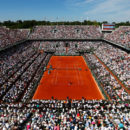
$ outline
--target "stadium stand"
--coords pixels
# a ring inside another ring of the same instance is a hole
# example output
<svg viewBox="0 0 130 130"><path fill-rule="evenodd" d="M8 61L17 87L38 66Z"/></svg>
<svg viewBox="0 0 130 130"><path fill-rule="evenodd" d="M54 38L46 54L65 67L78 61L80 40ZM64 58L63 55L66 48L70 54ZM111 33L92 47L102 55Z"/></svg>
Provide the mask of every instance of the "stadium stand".
<svg viewBox="0 0 130 130"><path fill-rule="evenodd" d="M12 45L16 42L26 39L29 35L30 31L29 29L11 29L4 27L0 27L0 49L4 48L10 45Z"/></svg>
<svg viewBox="0 0 130 130"><path fill-rule="evenodd" d="M27 44L23 45L16 49L12 50L10 51L12 52L2 54L1 59L2 63L0 67L1 71L0 84L1 88L0 89L0 97L3 98L3 101L8 102L14 102L18 101L20 97L28 87L30 83L33 79L35 76L35 74L41 65L41 63L44 67L45 63L42 61L46 59L46 58L50 58L46 55L48 54L43 54L37 51L39 50L35 49L39 46L39 42L37 43Z"/></svg>
<svg viewBox="0 0 130 130"><path fill-rule="evenodd" d="M106 39L113 41L116 43L119 43L117 44L127 47L125 48L130 48L130 27L128 26L120 26L120 27L111 33L105 36Z"/></svg>
<svg viewBox="0 0 130 130"><path fill-rule="evenodd" d="M96 57L93 56L95 55L91 55L91 54L87 56L88 60L89 64L90 63L92 68L91 69L94 73L95 74L97 79L101 82L104 89L108 94L110 98L118 101L123 100L123 101L127 100L127 101L129 100L129 96L128 94L121 86L117 81L104 67L96 58Z"/></svg>
<svg viewBox="0 0 130 130"><path fill-rule="evenodd" d="M130 54L104 42L100 41L36 41L36 39L52 39L61 39L59 38L68 39L78 39L101 38L101 33L98 26L67 26L63 25L61 26L36 26L33 30L29 37L33 41L27 41L17 46L10 49L4 51L0 51L0 129L5 130L42 130L44 129L57 130L116 130L120 129L129 130L130 128L129 119L130 121L129 112L129 102L130 98L129 93L130 82L129 63ZM79 55L83 56L99 86L102 88L109 98L109 100L87 100L83 98L80 100L69 99L69 97L65 100L60 100L52 98L52 100L33 100L32 98L43 74L50 59L52 55L70 55L72 56ZM3 48L13 44L18 41L27 38L30 30L15 30L9 29L5 27L0 27L0 42L1 48ZM121 27L111 34L107 35L107 38L121 45L129 47L129 27ZM82 54L78 53L81 51L84 53ZM125 42L120 41L123 39Z"/></svg>
<svg viewBox="0 0 130 130"><path fill-rule="evenodd" d="M57 26L37 26L33 28L33 31L30 36L30 39L43 39L45 38L52 39L50 38L55 39L60 39L60 38L64 39L68 39L73 38L71 39L82 38L82 39L89 38L100 38L101 36L101 32L99 26L80 26L76 25L74 26L68 25L70 26L64 25L59 26L61 25Z"/></svg>
<svg viewBox="0 0 130 130"><path fill-rule="evenodd" d="M127 87L129 87L130 81L129 76L130 78L130 73L128 72L129 68L129 60L130 56L129 58L130 55L129 54L125 52L120 50L121 49L114 48L111 46L107 44L103 45L103 43L95 52L96 55L111 69L118 77ZM103 50L105 51L102 51Z"/></svg>
<svg viewBox="0 0 130 130"><path fill-rule="evenodd" d="M26 104L21 103L15 104L0 104L0 117L1 115L0 122L0 128L3 128L3 130L22 129L27 129L25 130L33 129L31 130L55 129L59 130L60 129L71 129L76 130L81 129L90 130L94 129L99 130L111 130L124 129L128 129L129 125L129 105L126 103L122 103L103 101L98 101L94 100L90 101L86 101L85 99L79 100L81 101L72 100L72 101L68 99L68 100L61 101L57 100L43 100L39 101L37 100L33 100Z"/></svg>

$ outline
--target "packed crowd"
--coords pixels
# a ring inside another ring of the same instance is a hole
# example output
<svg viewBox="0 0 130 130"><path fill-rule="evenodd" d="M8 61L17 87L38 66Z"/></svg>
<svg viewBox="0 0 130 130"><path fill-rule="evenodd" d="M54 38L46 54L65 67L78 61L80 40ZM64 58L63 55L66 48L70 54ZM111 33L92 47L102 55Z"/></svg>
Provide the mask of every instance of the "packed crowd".
<svg viewBox="0 0 130 130"><path fill-rule="evenodd" d="M113 41L120 45L124 46L128 48L130 48L130 26L120 26L120 27L111 33L105 36L106 39Z"/></svg>
<svg viewBox="0 0 130 130"><path fill-rule="evenodd" d="M9 102L16 102L20 100L23 96L23 94L25 98L24 92L25 93L29 86L36 77L37 76L36 74L40 67L45 67L50 57L50 54L48 57L46 53L40 53L39 49L38 51L39 46L39 42L34 42L32 43L27 43L23 45L21 45L17 48L15 48L8 52L4 52L1 54L0 75L0 98L2 101ZM33 88L32 85L31 87Z"/></svg>
<svg viewBox="0 0 130 130"><path fill-rule="evenodd" d="M55 50L55 55L60 54L72 55L76 55L78 50L90 50L94 52L110 69L128 88L130 83L129 76L129 54L125 52L106 44L99 42L46 42L28 42L28 43L18 46L18 48L15 48L6 53L1 53L0 76L0 99L6 102L15 102L19 100L19 99L25 102L30 98L32 89L34 87L36 80L40 78L38 73L41 72L40 66L41 67L45 67L51 55L46 55L46 53L40 53L40 50ZM98 75L97 78L102 81L106 91L107 91L108 95L110 95L111 99L119 99L124 101L129 99L128 93L125 92L125 91L117 81L104 67L95 57L91 54L87 59L90 64L91 62L91 66L96 66L94 69L95 74ZM103 72L101 73L98 72Z"/></svg>
<svg viewBox="0 0 130 130"><path fill-rule="evenodd" d="M58 55L77 55L79 51L94 51L94 52L110 69L123 83L127 87L129 87L130 81L129 76L130 78L129 65L129 61L130 55L127 53L119 49L113 47L113 46L100 42L84 42L79 41L75 42L41 42L40 47L38 48L45 50L55 50L55 54Z"/></svg>
<svg viewBox="0 0 130 130"><path fill-rule="evenodd" d="M85 55L85 57L87 61L88 64L90 64L91 70L94 74L97 79L100 83L100 86L106 91L109 96L111 100L122 101L128 101L130 98L129 94L125 91L117 81L110 73L98 60L93 54L88 54L90 55Z"/></svg>
<svg viewBox="0 0 130 130"><path fill-rule="evenodd" d="M30 30L28 29L11 29L4 27L0 27L0 49L4 48L15 43L15 42L20 41L25 39L29 36Z"/></svg>
<svg viewBox="0 0 130 130"><path fill-rule="evenodd" d="M121 129L125 130L129 130L130 126L129 121L130 120L129 113L129 104L125 103L120 103L113 101L112 102L100 100L99 101L93 100L90 101L83 98L82 100L68 100L70 99L60 101L52 99L53 100L43 100L39 101L37 100L33 100L28 103L8 104L0 104L0 129L5 130L17 130L15 129L24 130L22 129L31 130L41 130L45 129L50 130L80 130L78 129L85 130L117 130Z"/></svg>
<svg viewBox="0 0 130 130"><path fill-rule="evenodd" d="M76 55L76 51L77 51L79 47L78 46L80 45L77 45L81 42L71 42L59 41L57 42L41 42L39 49L41 50L48 51L54 51L55 53L55 55Z"/></svg>
<svg viewBox="0 0 130 130"><path fill-rule="evenodd" d="M98 45L99 47L100 43L98 42L94 44L91 44L94 42L86 41L81 42L83 41L54 41L52 42L41 42L39 46L39 50L48 51L54 51L55 53L55 55L76 55L80 54L77 52L82 51L89 51L93 49L93 50L97 48ZM96 44L97 46L94 45Z"/></svg>
<svg viewBox="0 0 130 130"><path fill-rule="evenodd" d="M61 25L57 26L37 26L33 28L33 32L30 35L30 39L45 39L43 38L50 39L59 39L59 38L63 39L67 39L72 38L72 39L83 38L81 39L90 38L100 38L101 36L101 34L99 26L81 26L77 25L73 26L69 25L69 26L64 25Z"/></svg>
<svg viewBox="0 0 130 130"><path fill-rule="evenodd" d="M34 94L40 80L42 75L43 75L43 70L44 72L47 65L48 61L49 62L51 55L52 54L48 54L41 63L41 64L38 68L35 74L27 88L25 92L24 93L23 97L21 99L22 102L26 102L32 98L33 94Z"/></svg>
<svg viewBox="0 0 130 130"><path fill-rule="evenodd" d="M85 26L77 25L73 26L69 25L70 26L64 25L60 25L58 26L35 26L33 29L32 33L30 35L30 30L28 29L11 29L4 27L0 27L0 49L8 46L13 44L18 41L23 40L29 37L31 39L45 39L43 38L50 39L59 39L57 38L66 39L70 39L68 38L76 39L97 38L101 38L102 36L102 34L99 26ZM113 41L128 48L130 48L130 27L128 26L120 26L120 27L111 33L107 35L105 35L105 39L112 41Z"/></svg>
<svg viewBox="0 0 130 130"><path fill-rule="evenodd" d="M25 57L28 58L25 56L29 55L27 56L31 56L32 52L33 52L33 48L31 48L31 44L27 43L25 44L27 45L19 45L19 47L11 49L10 51L6 51L6 54L5 52L0 54L0 63L1 61L0 68L0 77L3 78L5 78L9 75L13 73L13 71L16 71L13 69L16 69L16 66L20 66L22 61L24 61ZM2 83L2 79L0 80Z"/></svg>
<svg viewBox="0 0 130 130"><path fill-rule="evenodd" d="M106 44L102 44L95 50L95 54L110 68L116 76L118 76L119 79L128 87L130 87L129 84L130 86L130 64L129 60L130 58L130 54L127 53L119 49L113 47L113 46Z"/></svg>
<svg viewBox="0 0 130 130"><path fill-rule="evenodd" d="M66 39L64 38L68 39L70 38L75 39L82 38L80 39L91 38L99 38L103 35L102 34L99 26L85 26L77 25L73 26L69 25L69 26L62 25L60 26L38 26L34 27L32 32L30 35L30 30L28 29L11 29L4 27L0 27L0 44L1 48L3 48L13 44L14 43L18 41L26 39L29 36L30 39L45 39L43 38L52 39L59 39L57 38ZM128 48L130 48L130 27L128 26L121 26L116 30L109 34L104 37L107 39L113 41Z"/></svg>
<svg viewBox="0 0 130 130"><path fill-rule="evenodd" d="M116 130L120 129L129 130L130 126L129 121L130 121L129 112L129 104L125 103L130 99L129 95L121 86L113 76L105 68L97 59L95 56L96 55L110 68L128 88L130 83L129 76L129 54L125 52L104 43L100 42L27 42L4 52L0 52L0 113L0 129L5 130L24 130L22 129L31 130L41 130L45 129L56 130L80 130ZM97 101L95 100L87 101L83 98L82 100L71 100L69 99L60 101L52 98L52 100L31 100L34 93L47 64L52 54L46 54L43 50L54 50L56 54L61 54L76 55L78 50L89 50L95 53L85 54L84 56L91 70L99 82L101 86L110 98L112 102L105 100L101 100Z"/></svg>

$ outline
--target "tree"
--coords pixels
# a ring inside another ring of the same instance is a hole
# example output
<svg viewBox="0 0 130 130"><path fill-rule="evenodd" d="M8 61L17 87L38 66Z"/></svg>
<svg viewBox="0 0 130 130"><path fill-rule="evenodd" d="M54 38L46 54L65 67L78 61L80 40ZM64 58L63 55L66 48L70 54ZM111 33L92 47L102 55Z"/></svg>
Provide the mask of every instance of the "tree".
<svg viewBox="0 0 130 130"><path fill-rule="evenodd" d="M14 22L14 21L7 20L9 21L0 22L0 26L6 26L6 27L15 29L20 28L28 28L32 29L34 26L39 25L58 25L56 24L60 25L64 25L62 24L67 25L81 25L81 22L79 21L73 21L69 22L71 21L67 21L61 22L62 21L57 22L45 21L46 20L41 21L33 20L24 20L26 21L18 20ZM82 25L97 25L95 26L100 25L100 27L102 23L106 24L109 22L105 21L101 22L97 22L95 19L95 21L85 20L82 22ZM116 27L123 26L130 26L130 21L125 21L127 22L121 22L117 23L113 22L114 23Z"/></svg>
<svg viewBox="0 0 130 130"><path fill-rule="evenodd" d="M108 22L106 21L101 22L104 24L108 24Z"/></svg>

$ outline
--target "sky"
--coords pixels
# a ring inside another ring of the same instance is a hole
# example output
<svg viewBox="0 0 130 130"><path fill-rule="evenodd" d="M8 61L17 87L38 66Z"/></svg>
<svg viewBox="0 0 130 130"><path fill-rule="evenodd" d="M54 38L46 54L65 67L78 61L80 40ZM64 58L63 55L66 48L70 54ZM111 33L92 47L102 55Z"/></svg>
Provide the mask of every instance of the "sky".
<svg viewBox="0 0 130 130"><path fill-rule="evenodd" d="M0 0L0 21L13 20L11 21L22 20L41 20L60 21L72 21L77 20L81 21L86 20L93 20L102 21L115 22L130 21L130 0Z"/></svg>

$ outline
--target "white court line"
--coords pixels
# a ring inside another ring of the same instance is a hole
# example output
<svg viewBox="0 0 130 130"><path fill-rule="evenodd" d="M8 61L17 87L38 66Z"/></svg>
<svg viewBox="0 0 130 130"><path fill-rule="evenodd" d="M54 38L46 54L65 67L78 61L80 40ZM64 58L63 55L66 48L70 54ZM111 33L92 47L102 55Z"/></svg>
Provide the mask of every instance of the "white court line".
<svg viewBox="0 0 130 130"><path fill-rule="evenodd" d="M67 83L68 85L68 80L67 82L68 76L67 77L68 74L68 67L69 69L68 64L66 64L66 68L65 75Z"/></svg>
<svg viewBox="0 0 130 130"><path fill-rule="evenodd" d="M78 82L78 88L79 86L79 81L78 76L78 72L76 71L79 71L75 69L76 73L76 77ZM77 68L77 64L74 64L74 68L76 66Z"/></svg>
<svg viewBox="0 0 130 130"><path fill-rule="evenodd" d="M50 78L48 81L52 83L50 85L53 85L54 81L54 78L55 74L53 77L53 74L51 74L52 73L54 73L54 70L52 70L54 69L50 70ZM52 65L52 69L53 67L53 66L51 62L50 62L49 66ZM53 86L51 86L51 87L52 87Z"/></svg>
<svg viewBox="0 0 130 130"><path fill-rule="evenodd" d="M55 86L57 82L57 79L58 75L57 77L58 73L56 69L56 73L54 78L55 80ZM57 68L61 65L59 64L57 64L56 67Z"/></svg>
<svg viewBox="0 0 130 130"><path fill-rule="evenodd" d="M55 74L56 72L55 76L54 80L55 78L55 86L57 82L57 79L58 75L57 77L58 72L56 70Z"/></svg>
<svg viewBox="0 0 130 130"><path fill-rule="evenodd" d="M80 78L80 84L83 85L82 78L81 79L81 75L78 70L79 80ZM78 68L79 66L78 65L80 64L77 64ZM82 68L81 67L81 69L82 69Z"/></svg>

